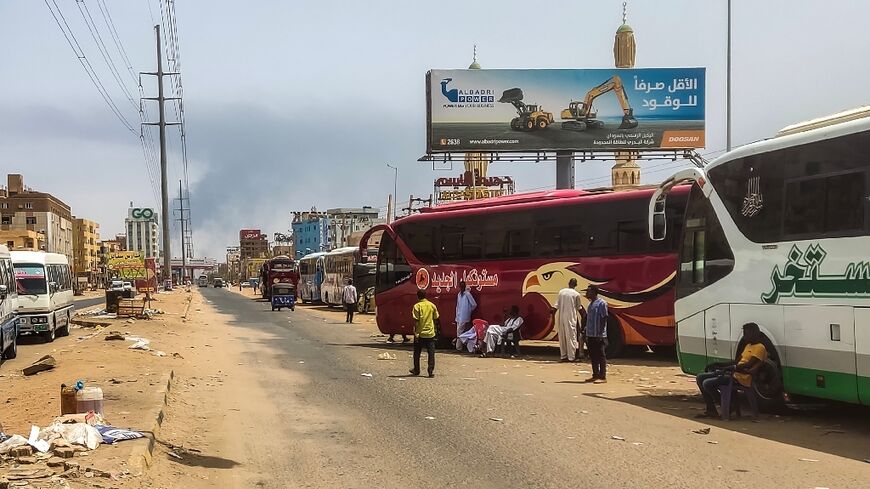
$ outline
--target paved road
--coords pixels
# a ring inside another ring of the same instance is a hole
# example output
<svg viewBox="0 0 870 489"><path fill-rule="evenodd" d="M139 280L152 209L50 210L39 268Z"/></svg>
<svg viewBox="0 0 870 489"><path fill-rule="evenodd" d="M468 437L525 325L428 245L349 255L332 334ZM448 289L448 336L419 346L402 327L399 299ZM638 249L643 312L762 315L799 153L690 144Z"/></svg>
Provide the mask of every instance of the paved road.
<svg viewBox="0 0 870 489"><path fill-rule="evenodd" d="M74 302L76 309L82 309L106 302L105 301L105 297L100 297L77 299Z"/></svg>
<svg viewBox="0 0 870 489"><path fill-rule="evenodd" d="M705 426L691 419L687 402L654 403L643 395L621 396L617 385L580 384L574 367L547 362L473 358L440 352L435 379L408 377L408 348L391 347L398 359L389 361L375 359L387 346L372 339L368 329L325 318L299 307L296 312L270 312L267 305L224 289L199 289L221 315L209 320L215 338L205 347L210 368L226 377L213 394L197 390L209 377L205 368L195 382L183 383L176 404L163 431L191 438L221 457L209 465L155 469L187 487L352 487L612 487L749 487L764 481L778 487L862 487L870 476L870 466L861 460L869 456L867 423L849 427L864 432L832 435L852 438L823 439L809 423L768 417L757 423L747 420L713 424L709 436L691 432Z"/></svg>

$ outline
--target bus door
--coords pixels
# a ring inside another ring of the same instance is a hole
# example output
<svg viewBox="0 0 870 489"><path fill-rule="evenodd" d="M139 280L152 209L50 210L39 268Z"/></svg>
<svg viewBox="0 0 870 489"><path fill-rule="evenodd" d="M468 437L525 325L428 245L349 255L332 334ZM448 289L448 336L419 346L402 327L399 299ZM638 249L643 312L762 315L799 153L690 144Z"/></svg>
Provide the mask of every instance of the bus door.
<svg viewBox="0 0 870 489"><path fill-rule="evenodd" d="M784 384L787 391L791 393L855 403L858 402L858 390L856 374L856 319L867 320L866 312L847 306L788 305L783 308L786 344L786 367L784 373Z"/></svg>
<svg viewBox="0 0 870 489"><path fill-rule="evenodd" d="M870 405L870 308L854 308L855 320L855 340L857 375L856 379L859 401L865 405Z"/></svg>
<svg viewBox="0 0 870 489"><path fill-rule="evenodd" d="M733 360L735 345L731 338L730 306L727 304L720 304L704 311L704 323L705 342L707 358L707 364L719 362L729 362Z"/></svg>

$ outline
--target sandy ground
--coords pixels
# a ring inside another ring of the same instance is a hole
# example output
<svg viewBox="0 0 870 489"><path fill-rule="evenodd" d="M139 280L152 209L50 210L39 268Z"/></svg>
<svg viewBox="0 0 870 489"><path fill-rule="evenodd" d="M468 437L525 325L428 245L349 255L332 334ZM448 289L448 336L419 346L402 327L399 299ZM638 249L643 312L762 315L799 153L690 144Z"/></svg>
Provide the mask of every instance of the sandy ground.
<svg viewBox="0 0 870 489"><path fill-rule="evenodd" d="M183 320L181 316L187 308L189 294L179 292L158 295L151 307L166 311L150 320L111 319L106 327L72 327L69 337L59 337L52 343L43 343L39 337L20 337L17 359L4 361L0 367L0 402L4 403L0 418L5 433L27 436L32 425L46 427L60 412L60 384L72 385L80 379L88 386L101 387L104 397L104 415L113 426L147 431L153 426L155 411L163 404L160 392L165 386L169 373L181 359L172 355L177 352L174 340L179 334ZM126 466L132 446L130 441L111 446L103 445L81 458L81 467L92 466L108 472L121 473L137 469ZM157 356L154 351L130 350L131 341L105 341L106 334L113 331L150 339L152 350L163 351L166 356ZM44 355L52 355L58 364L54 369L24 377L22 369ZM91 487L91 482L109 487L105 481L81 480L73 483ZM8 462L0 464L0 476L15 464Z"/></svg>
<svg viewBox="0 0 870 489"><path fill-rule="evenodd" d="M563 487L567 482L584 487L739 487L766 481L776 487L865 487L870 473L870 431L865 408L837 407L818 412L699 424L693 417L702 407L691 379L681 374L670 359L653 356L614 361L608 385L583 384L588 366L559 364L553 347L529 345L523 359L480 358L439 351L436 379L409 377L410 347L385 344L369 316L359 315L357 324L345 325L341 311L303 306L294 311L270 312L267 304L251 299L251 293L208 288L195 291L206 296L192 315L186 340L200 352L180 360L154 467L142 477L126 481L126 485L139 488L274 487ZM377 360L384 351L397 356L395 360ZM707 435L692 432L702 428L712 429Z"/></svg>

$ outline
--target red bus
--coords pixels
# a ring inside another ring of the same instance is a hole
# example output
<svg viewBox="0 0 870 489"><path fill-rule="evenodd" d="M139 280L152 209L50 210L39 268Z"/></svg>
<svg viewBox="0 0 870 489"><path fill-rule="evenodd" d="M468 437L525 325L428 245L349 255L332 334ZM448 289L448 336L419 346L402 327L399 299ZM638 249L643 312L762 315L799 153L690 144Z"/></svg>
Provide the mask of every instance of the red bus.
<svg viewBox="0 0 870 489"><path fill-rule="evenodd" d="M270 289L272 284L279 283L292 283L294 287L298 287L299 276L298 267L296 261L288 256L280 255L265 261L261 268L261 293L263 298L271 299Z"/></svg>
<svg viewBox="0 0 870 489"><path fill-rule="evenodd" d="M611 314L608 330L611 355L620 354L626 345L673 345L675 341L673 306L678 247L688 190L679 187L668 199L668 241L650 241L647 232L648 203L654 189L644 188L621 191L607 189L546 191L441 205L372 229L363 237L360 247L364 250L372 233L383 230L378 253L376 283L377 324L382 334L413 334L411 312L418 288L426 289L429 297L440 309L443 336L455 337L453 324L458 283L464 280L479 305L473 316L499 325L504 319L503 310L517 304L524 319L523 338L551 340L557 338L549 313L560 289L566 287L570 278L577 278L579 291L591 284L599 285L600 296L608 302Z"/></svg>

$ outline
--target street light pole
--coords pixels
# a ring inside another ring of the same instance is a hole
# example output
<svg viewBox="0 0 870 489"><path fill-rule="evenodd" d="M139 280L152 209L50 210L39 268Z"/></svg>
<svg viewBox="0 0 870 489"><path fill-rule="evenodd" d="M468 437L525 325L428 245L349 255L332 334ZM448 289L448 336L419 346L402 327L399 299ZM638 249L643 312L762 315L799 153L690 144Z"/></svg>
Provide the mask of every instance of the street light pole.
<svg viewBox="0 0 870 489"><path fill-rule="evenodd" d="M397 191L397 182L398 168L388 163L387 162L386 166L394 170L394 190L392 202L392 219L395 220L396 218L396 213Z"/></svg>

